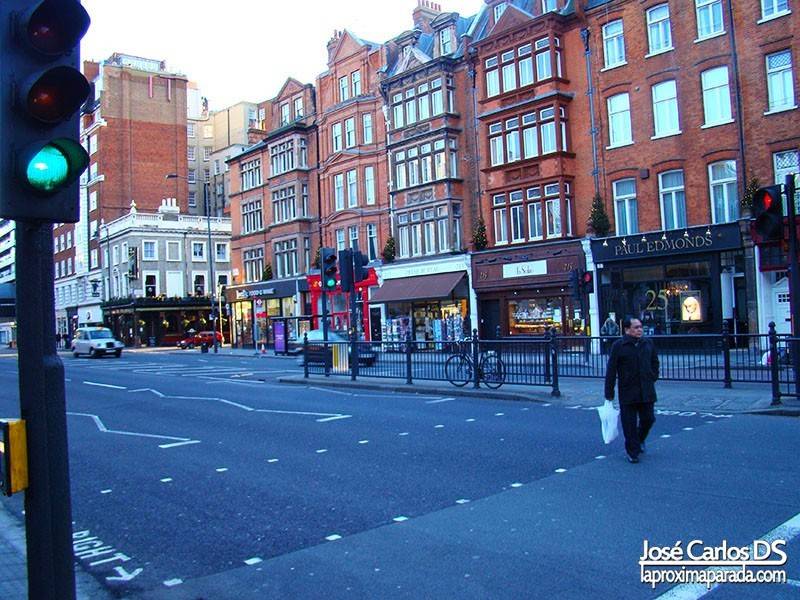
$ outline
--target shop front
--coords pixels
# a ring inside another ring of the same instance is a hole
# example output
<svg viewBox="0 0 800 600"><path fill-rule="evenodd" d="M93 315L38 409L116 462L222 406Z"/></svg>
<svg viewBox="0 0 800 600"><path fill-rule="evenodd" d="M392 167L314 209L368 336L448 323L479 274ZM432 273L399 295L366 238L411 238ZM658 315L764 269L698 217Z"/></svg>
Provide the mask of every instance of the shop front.
<svg viewBox="0 0 800 600"><path fill-rule="evenodd" d="M280 339L296 342L302 338L303 333L311 328L311 323L308 286L305 278L267 281L250 284L226 287L226 297L230 312L230 334L233 346L240 348L273 348L277 332Z"/></svg>
<svg viewBox="0 0 800 600"><path fill-rule="evenodd" d="M371 313L364 310L369 298L369 290L379 284L375 268L368 268L366 279L356 284L356 308L359 337L367 341L380 340L375 335L374 325L371 325ZM339 278L335 289L327 294L327 308L330 330L346 336L350 328L350 312L349 295L341 290ZM307 277L308 286L310 290L311 302L313 309L313 329L322 329L320 317L322 313L322 296L321 279L319 273Z"/></svg>
<svg viewBox="0 0 800 600"><path fill-rule="evenodd" d="M382 266L380 275L381 285L372 292L370 299L371 312L380 320L380 328L373 322L373 327L380 332L381 340L388 343L398 343L411 337L413 341L436 343L462 340L469 335L475 318L471 313L476 305L470 283L469 258L466 254L415 263Z"/></svg>
<svg viewBox="0 0 800 600"><path fill-rule="evenodd" d="M479 333L482 338L496 338L498 330L502 337L543 336L552 330L559 335L578 335L588 333L586 298L574 298L570 285L572 270L585 268L585 257L580 241L568 241L530 247L486 251L474 254L472 260L473 282L479 305Z"/></svg>
<svg viewBox="0 0 800 600"><path fill-rule="evenodd" d="M641 319L646 335L672 335L710 333L721 333L723 321L728 321L731 332L747 333L747 296L744 255L739 223L730 223L662 232L591 240L591 251L597 271L599 296L598 303L600 323L619 322L627 315Z"/></svg>

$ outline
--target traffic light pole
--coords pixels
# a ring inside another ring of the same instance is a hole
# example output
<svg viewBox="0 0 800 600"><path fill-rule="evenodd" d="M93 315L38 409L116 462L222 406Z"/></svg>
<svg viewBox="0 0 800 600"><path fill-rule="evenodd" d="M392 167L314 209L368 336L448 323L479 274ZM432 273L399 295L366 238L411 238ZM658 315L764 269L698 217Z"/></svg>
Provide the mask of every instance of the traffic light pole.
<svg viewBox="0 0 800 600"><path fill-rule="evenodd" d="M74 600L75 596L72 544L72 527L65 399L64 368L55 346L54 283L52 224L17 221L16 272L23 275L17 278L17 306L20 407L27 428L29 484L24 499L27 547L28 596L39 600Z"/></svg>
<svg viewBox="0 0 800 600"><path fill-rule="evenodd" d="M793 338L800 338L800 265L798 261L798 247L795 199L795 177L793 173L786 176L784 189L787 201L787 211L789 228L788 239L788 258L790 303L792 334ZM800 343L795 342L790 349L793 360L793 365L795 376L795 392L800 394L800 349Z"/></svg>

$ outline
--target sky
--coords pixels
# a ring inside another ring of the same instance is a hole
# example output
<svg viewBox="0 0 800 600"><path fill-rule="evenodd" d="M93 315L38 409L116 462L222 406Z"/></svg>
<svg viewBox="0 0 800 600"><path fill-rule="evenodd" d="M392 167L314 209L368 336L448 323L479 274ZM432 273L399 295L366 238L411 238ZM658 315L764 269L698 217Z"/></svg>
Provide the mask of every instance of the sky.
<svg viewBox="0 0 800 600"><path fill-rule="evenodd" d="M305 83L314 83L317 76L327 68L326 44L336 29L348 29L363 39L375 42L384 42L411 28L411 14L418 0L313 0L284 2L273 0L228 0L221 2L206 0L82 0L93 21L82 43L82 59L102 60L117 52L166 61L167 70L186 75L208 99L211 110L218 110L242 101L258 102L274 97L290 75ZM444 11L469 16L480 10L483 0L438 0Z"/></svg>

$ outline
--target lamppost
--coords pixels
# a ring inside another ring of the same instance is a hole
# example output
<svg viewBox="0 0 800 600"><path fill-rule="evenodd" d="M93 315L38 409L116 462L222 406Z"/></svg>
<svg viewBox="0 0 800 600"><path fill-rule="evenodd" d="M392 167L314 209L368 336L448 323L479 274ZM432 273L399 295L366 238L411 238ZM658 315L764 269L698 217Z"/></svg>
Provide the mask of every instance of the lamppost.
<svg viewBox="0 0 800 600"><path fill-rule="evenodd" d="M216 335L216 320L219 316L215 315L216 307L215 308L216 281L214 263L214 255L212 247L211 218L211 212L209 204L208 182L203 181L203 201L207 224L208 253L208 257L210 276L211 281L207 287L210 291L210 316L212 323L214 353L218 353L218 341ZM165 175L165 179L185 179L188 183L188 178L175 173Z"/></svg>

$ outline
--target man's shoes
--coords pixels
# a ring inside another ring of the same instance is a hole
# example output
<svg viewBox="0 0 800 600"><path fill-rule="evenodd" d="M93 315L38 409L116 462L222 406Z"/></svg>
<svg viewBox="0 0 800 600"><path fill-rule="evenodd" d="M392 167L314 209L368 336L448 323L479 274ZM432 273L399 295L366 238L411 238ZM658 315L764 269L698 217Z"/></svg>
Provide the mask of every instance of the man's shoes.
<svg viewBox="0 0 800 600"><path fill-rule="evenodd" d="M639 463L639 458L635 456L627 455L628 460L629 462L634 464Z"/></svg>

